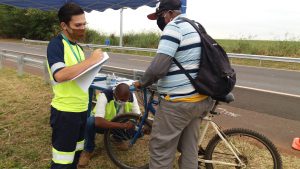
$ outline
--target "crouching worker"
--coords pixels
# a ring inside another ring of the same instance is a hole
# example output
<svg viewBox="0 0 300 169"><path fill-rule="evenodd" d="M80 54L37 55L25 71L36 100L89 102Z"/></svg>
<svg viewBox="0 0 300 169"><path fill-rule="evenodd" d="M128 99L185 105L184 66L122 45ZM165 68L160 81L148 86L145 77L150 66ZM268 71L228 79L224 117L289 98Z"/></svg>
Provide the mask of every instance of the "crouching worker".
<svg viewBox="0 0 300 169"><path fill-rule="evenodd" d="M90 117L88 117L86 126L85 135L85 139L84 150L81 155L79 162L79 167L84 167L88 165L88 163L92 156L95 148L95 136L96 132L103 134L106 129L114 128L115 129L127 129L125 130L133 129L135 126L130 122L123 123L113 122L110 121L117 115L124 113L132 113L141 114L137 99L134 93L130 92L129 87L127 84L122 83L116 86L115 90L106 90L99 94L97 98L97 102L95 107ZM120 148L127 146L121 139L117 143Z"/></svg>

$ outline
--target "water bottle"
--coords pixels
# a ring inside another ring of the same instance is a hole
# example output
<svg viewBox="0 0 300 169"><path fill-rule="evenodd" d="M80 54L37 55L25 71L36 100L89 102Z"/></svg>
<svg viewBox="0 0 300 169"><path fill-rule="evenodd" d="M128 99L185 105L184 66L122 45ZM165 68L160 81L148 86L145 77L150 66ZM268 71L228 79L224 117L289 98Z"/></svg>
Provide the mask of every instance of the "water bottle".
<svg viewBox="0 0 300 169"><path fill-rule="evenodd" d="M117 79L114 73L113 72L111 79L111 84L109 84L113 87L115 87L117 83Z"/></svg>
<svg viewBox="0 0 300 169"><path fill-rule="evenodd" d="M111 75L108 74L106 77L106 84L109 88L111 85L111 77L112 79Z"/></svg>

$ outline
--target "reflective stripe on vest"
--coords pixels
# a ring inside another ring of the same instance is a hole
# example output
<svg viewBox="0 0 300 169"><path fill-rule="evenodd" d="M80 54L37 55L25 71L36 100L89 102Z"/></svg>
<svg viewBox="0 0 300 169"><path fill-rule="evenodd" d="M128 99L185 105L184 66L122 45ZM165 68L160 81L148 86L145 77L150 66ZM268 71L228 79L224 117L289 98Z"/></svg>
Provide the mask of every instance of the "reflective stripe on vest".
<svg viewBox="0 0 300 169"><path fill-rule="evenodd" d="M106 104L106 109L105 116L104 118L109 121L110 121L117 115L117 111L115 105L114 100L111 100L110 102ZM126 102L124 106L124 113L127 113L132 112L132 107L133 103L131 102Z"/></svg>
<svg viewBox="0 0 300 169"><path fill-rule="evenodd" d="M75 151L71 152L65 152L59 151L54 148L52 148L52 161L57 164L69 164L73 163L74 158L75 154Z"/></svg>
<svg viewBox="0 0 300 169"><path fill-rule="evenodd" d="M73 112L82 112L87 110L88 106L88 92L83 91L80 87L76 82L77 81L66 81L62 83L58 83L53 80L51 69L48 63L48 70L49 72L54 94L54 98L52 100L51 105L55 108L60 111ZM66 41L62 39L62 40L64 47L64 59L65 65L66 67L71 66L78 64L77 60L76 59L73 55L72 51L70 47ZM79 53L80 53L81 60L85 60L84 54L80 47Z"/></svg>

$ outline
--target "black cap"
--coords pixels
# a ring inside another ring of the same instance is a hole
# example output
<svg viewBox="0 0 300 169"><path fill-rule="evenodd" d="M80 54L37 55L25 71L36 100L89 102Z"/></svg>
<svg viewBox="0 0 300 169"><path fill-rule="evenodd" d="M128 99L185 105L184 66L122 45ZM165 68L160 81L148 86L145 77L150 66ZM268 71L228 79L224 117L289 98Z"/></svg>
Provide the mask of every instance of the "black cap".
<svg viewBox="0 0 300 169"><path fill-rule="evenodd" d="M181 0L160 0L160 3L158 8L156 8L156 12L152 13L148 15L147 14L148 19L152 20L156 20L158 16L158 13L159 15L162 11L169 10L180 10L181 8Z"/></svg>

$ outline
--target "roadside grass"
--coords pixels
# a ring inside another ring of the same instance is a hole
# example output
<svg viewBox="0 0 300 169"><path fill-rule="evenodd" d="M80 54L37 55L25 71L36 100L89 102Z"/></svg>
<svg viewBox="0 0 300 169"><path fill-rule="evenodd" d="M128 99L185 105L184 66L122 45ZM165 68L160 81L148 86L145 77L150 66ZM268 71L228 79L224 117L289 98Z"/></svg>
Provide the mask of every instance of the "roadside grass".
<svg viewBox="0 0 300 169"><path fill-rule="evenodd" d="M0 166L1 169L15 168L44 169L48 168L51 160L51 132L49 124L49 110L52 93L51 86L44 83L43 78L37 76L26 74L19 78L15 70L5 68L0 70L0 93L1 97L0 102ZM93 169L112 169L117 167L109 159L104 147L103 136L98 134L96 137L96 145L97 145L94 158L92 159L88 168ZM298 158L285 154L281 157L283 158L284 169L291 169L300 168L300 162ZM176 169L179 166L174 165Z"/></svg>
<svg viewBox="0 0 300 169"><path fill-rule="evenodd" d="M250 59L244 59L234 58L230 58L231 63L237 65L251 66L267 68L281 69L288 70L295 70L299 71L300 69L300 63L279 62L273 61L269 61ZM115 53L126 54L141 56L146 56L153 57L157 54L152 52L134 51L127 51L123 50L113 49L104 48L103 51Z"/></svg>
<svg viewBox="0 0 300 169"><path fill-rule="evenodd" d="M287 38L284 40L253 40L251 36L247 38L233 39L216 39L217 42L224 48L226 52L230 53L234 53L251 54L257 55L278 56L293 57L300 58L300 39L292 38ZM145 32L137 33L131 32L124 34L123 39L123 46L126 47L148 48L152 48L156 49L161 35L157 32ZM104 33L98 33L97 31L88 29L86 32L86 38L81 42L91 44L99 44L104 45L106 39L110 39L111 42L110 45L115 46L119 46L119 37L112 34L108 35ZM121 50L122 54L124 52L131 54L138 53L146 56L153 55L146 52L124 51ZM22 42L21 40L13 39L1 39L0 37L0 41ZM36 44L35 42L31 44Z"/></svg>
<svg viewBox="0 0 300 169"><path fill-rule="evenodd" d="M49 154L50 150L50 130L48 122L49 122L49 102L52 96L50 86L44 84L42 78L26 74L22 77L18 77L14 70L7 69L2 69L0 72L0 95L1 93L0 107L0 168L47 168L50 158Z"/></svg>
<svg viewBox="0 0 300 169"><path fill-rule="evenodd" d="M10 42L19 43L23 43L21 39L8 39L0 38L0 42Z"/></svg>
<svg viewBox="0 0 300 169"><path fill-rule="evenodd" d="M295 70L299 71L300 69L300 63L291 63L285 62L267 61L262 61L250 59L245 59L231 58L230 60L232 64L236 65L253 66L258 67L271 68L278 69L291 70Z"/></svg>
<svg viewBox="0 0 300 169"><path fill-rule="evenodd" d="M253 54L254 55L278 56L287 57L300 58L300 42L294 39L288 40L276 41L258 40L244 39L232 40L220 39L216 41L224 48L226 52L231 53ZM279 62L258 60L249 59L245 59L231 58L232 63L238 65L256 66L259 67L273 68L291 70L300 70L300 64L298 63ZM104 50L108 52L138 55L154 57L157 54L153 52L133 51L127 51L123 50L113 49L104 48ZM145 47L140 45L135 43L135 47ZM130 43L125 43L125 46L131 46ZM136 35L134 37L139 38L140 37ZM155 49L155 44L154 46L152 42L152 45Z"/></svg>
<svg viewBox="0 0 300 169"><path fill-rule="evenodd" d="M50 103L52 96L52 91L51 86L44 83L44 79L40 77L27 74L21 77L18 77L15 70L3 68L5 69L0 70L0 95L1 93L0 105L0 169L17 168L32 168L45 169L50 167L51 155L51 129L49 124L50 112ZM107 157L106 153L101 153L101 157L97 157L100 168L115 168L111 161Z"/></svg>
<svg viewBox="0 0 300 169"><path fill-rule="evenodd" d="M300 42L298 38L289 37L287 34L285 40L254 40L252 36L247 37L243 37L239 39L215 39L219 44L224 47L225 51L229 53L236 53L251 54L273 56L300 57ZM123 46L127 47L150 48L157 48L160 37L160 32L143 32L137 33L132 32L124 34L123 39ZM93 30L88 30L85 43L105 44L105 39L110 39L112 45L119 45L119 37L114 35L115 34L107 35L104 33L99 33Z"/></svg>
<svg viewBox="0 0 300 169"><path fill-rule="evenodd" d="M254 55L257 55L278 56L293 57L300 57L300 41L295 39L289 39L277 41L265 40L251 40L251 38L247 39L230 40L220 39L216 40L225 50L226 52L231 53L256 54Z"/></svg>

